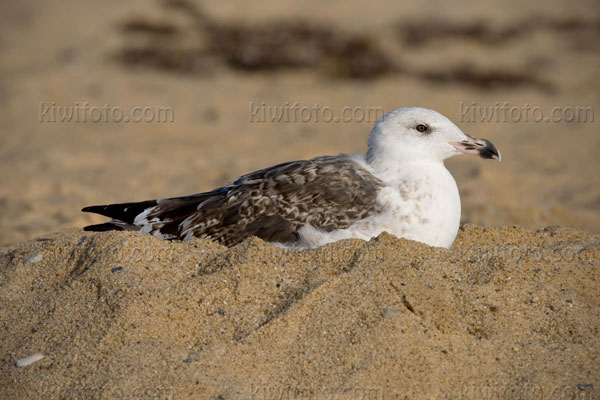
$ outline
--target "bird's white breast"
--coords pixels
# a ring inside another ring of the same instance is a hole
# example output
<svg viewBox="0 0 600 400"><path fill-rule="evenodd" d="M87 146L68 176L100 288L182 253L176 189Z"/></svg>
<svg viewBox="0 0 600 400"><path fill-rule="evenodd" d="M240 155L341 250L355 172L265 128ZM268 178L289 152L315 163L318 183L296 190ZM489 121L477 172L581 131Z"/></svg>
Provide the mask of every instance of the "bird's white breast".
<svg viewBox="0 0 600 400"><path fill-rule="evenodd" d="M380 216L386 231L397 236L422 242L439 247L450 247L455 239L460 223L461 207L459 193L454 179L442 163L423 163L409 167L386 187L381 191L379 198L386 211Z"/></svg>

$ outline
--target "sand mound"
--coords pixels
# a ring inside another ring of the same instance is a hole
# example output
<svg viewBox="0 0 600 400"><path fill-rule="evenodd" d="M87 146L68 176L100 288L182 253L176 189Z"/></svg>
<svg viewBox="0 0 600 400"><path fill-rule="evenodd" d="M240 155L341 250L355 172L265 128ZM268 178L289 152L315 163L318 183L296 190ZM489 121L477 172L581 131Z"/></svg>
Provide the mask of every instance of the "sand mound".
<svg viewBox="0 0 600 400"><path fill-rule="evenodd" d="M256 399L523 398L591 398L600 388L600 317L599 274L600 237L577 230L553 227L534 232L518 228L485 228L465 226L451 250L433 248L385 234L369 242L351 239L308 251L286 251L253 238L229 250L209 241L169 242L134 233L83 234L76 229L0 249L0 314L1 398L91 398ZM16 366L17 361L38 353L45 357L26 366Z"/></svg>

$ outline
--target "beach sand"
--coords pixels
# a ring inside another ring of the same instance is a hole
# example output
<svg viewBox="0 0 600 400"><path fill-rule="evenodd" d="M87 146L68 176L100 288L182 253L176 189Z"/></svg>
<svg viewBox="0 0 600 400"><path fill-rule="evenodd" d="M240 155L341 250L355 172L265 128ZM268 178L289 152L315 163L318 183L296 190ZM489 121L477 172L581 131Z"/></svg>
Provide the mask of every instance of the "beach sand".
<svg viewBox="0 0 600 400"><path fill-rule="evenodd" d="M464 226L452 250L436 248L384 234L370 241L348 240L305 251L280 250L254 237L228 250L209 241L169 242L136 233L81 234L77 229L50 235L7 248L2 256L3 270L0 283L2 398L150 398L189 399L338 398L342 399L441 398L507 398L594 398L600 383L598 372L600 348L599 277L600 237L572 229L550 227L533 232L519 227L485 228ZM13 363L32 354L44 354L44 359L20 369Z"/></svg>

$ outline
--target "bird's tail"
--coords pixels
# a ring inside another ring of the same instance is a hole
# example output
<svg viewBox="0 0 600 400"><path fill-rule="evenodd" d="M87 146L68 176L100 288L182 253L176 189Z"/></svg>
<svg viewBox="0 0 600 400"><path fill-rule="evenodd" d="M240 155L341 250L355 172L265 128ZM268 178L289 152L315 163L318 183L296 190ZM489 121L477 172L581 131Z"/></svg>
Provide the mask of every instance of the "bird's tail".
<svg viewBox="0 0 600 400"><path fill-rule="evenodd" d="M94 213L113 218L113 220L106 223L91 225L84 227L84 231L95 231L97 232L113 230L140 230L142 226L137 226L134 222L136 217L144 211L157 205L157 200L150 200L141 202L93 206L86 207L81 210L84 212Z"/></svg>

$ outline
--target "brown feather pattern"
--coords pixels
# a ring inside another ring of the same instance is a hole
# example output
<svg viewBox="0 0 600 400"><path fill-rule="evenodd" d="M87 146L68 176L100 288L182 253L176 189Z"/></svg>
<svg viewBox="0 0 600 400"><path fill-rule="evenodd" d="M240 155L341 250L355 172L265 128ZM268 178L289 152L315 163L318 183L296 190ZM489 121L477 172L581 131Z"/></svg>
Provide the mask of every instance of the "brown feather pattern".
<svg viewBox="0 0 600 400"><path fill-rule="evenodd" d="M150 233L169 239L187 239L193 237L208 238L228 246L232 246L253 235L267 241L292 244L298 240L298 231L306 224L328 232L349 227L352 223L378 213L380 208L376 200L377 192L384 184L350 156L338 155L284 163L239 177L226 186L212 191L191 196L160 200L153 206L145 210L147 223L151 225ZM143 226L137 225L138 229L149 230Z"/></svg>

